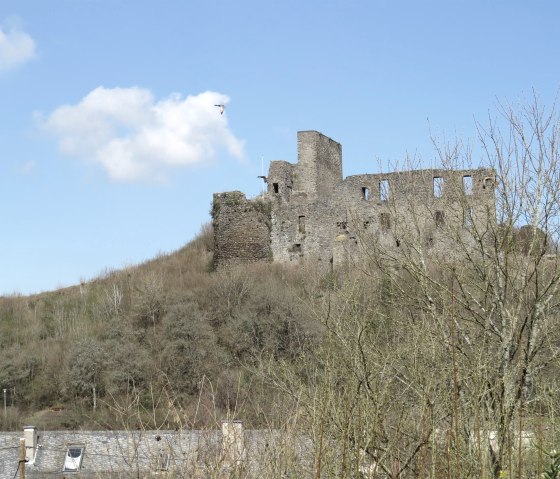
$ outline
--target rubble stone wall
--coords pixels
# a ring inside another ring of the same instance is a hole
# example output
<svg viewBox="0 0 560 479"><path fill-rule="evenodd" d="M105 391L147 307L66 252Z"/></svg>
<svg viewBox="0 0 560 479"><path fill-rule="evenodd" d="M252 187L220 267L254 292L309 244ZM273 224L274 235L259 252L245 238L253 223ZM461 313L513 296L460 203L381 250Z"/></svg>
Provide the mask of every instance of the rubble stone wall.
<svg viewBox="0 0 560 479"><path fill-rule="evenodd" d="M450 170L432 169L357 175L342 178L342 149L340 144L315 131L298 132L298 162L294 164L283 161L271 161L267 182L267 192L257 199L249 200L240 192L214 194L215 264L217 268L232 264L260 261L298 262L311 261L328 268L348 261L362 250L376 246L397 250L406 244L425 249L434 255L448 255L459 242L465 247L474 236L465 228L475 228L481 231L495 226L495 172L491 169Z"/></svg>
<svg viewBox="0 0 560 479"><path fill-rule="evenodd" d="M212 210L215 246L214 253L214 263L217 268L231 267L240 264L262 261L269 261L273 258L270 246L271 223L270 212L270 202L262 200L248 200L241 191L214 194Z"/></svg>

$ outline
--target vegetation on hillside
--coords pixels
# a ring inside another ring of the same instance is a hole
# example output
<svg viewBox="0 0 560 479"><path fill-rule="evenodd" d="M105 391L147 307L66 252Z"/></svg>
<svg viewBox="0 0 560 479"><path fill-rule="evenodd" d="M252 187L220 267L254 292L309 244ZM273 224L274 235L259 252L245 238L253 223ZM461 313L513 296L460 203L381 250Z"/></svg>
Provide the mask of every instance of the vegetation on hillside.
<svg viewBox="0 0 560 479"><path fill-rule="evenodd" d="M299 307L306 292L305 271L289 270L268 265L210 274L213 241L211 227L205 226L197 238L177 252L162 256L139 266L109 273L91 282L63 290L27 297L15 296L0 298L0 347L1 353L0 384L7 389L8 417L3 419L3 428L20 428L23 422L54 428L101 427L121 427L119 406L134 398L147 412L153 412L153 391L158 391L188 407L197 403L200 409L191 422L199 427L214 424L215 417L226 416L243 404L243 418L257 425L263 412L269 417L269 390L247 372L247 367L261 354L271 355L279 360L293 360L317 338L317 328L303 317ZM156 408L156 417L165 417L166 411L162 404L161 410ZM162 427L153 421L152 427Z"/></svg>

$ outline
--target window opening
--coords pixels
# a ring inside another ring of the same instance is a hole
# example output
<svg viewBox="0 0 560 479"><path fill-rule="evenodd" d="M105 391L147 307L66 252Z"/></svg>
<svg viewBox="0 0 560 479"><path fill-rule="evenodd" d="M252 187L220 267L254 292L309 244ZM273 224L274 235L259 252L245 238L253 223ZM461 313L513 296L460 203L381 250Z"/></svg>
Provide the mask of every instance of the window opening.
<svg viewBox="0 0 560 479"><path fill-rule="evenodd" d="M82 461L84 452L84 446L68 446L67 451L64 462L63 472L68 472L79 471L81 466Z"/></svg>
<svg viewBox="0 0 560 479"><path fill-rule="evenodd" d="M444 217L444 212L442 211L435 211L435 221L436 227L440 227L444 225L445 222Z"/></svg>
<svg viewBox="0 0 560 479"><path fill-rule="evenodd" d="M444 185L444 181L443 177L433 177L433 193L434 197L439 198L443 197Z"/></svg>
<svg viewBox="0 0 560 479"><path fill-rule="evenodd" d="M473 181L472 176L468 175L464 175L466 176L463 176L463 190L465 195L472 195L473 193Z"/></svg>
<svg viewBox="0 0 560 479"><path fill-rule="evenodd" d="M390 196L390 189L389 180L381 180L379 183L379 192L380 196L379 197L381 202L386 202L389 200Z"/></svg>
<svg viewBox="0 0 560 479"><path fill-rule="evenodd" d="M369 201L369 188L365 187L362 187L362 198L367 201L368 199Z"/></svg>
<svg viewBox="0 0 560 479"><path fill-rule="evenodd" d="M279 184L277 183L273 183L273 192L276 194L280 193L279 192Z"/></svg>
<svg viewBox="0 0 560 479"><path fill-rule="evenodd" d="M156 470L159 471L166 471L169 469L170 459L170 455L167 453L162 453L164 452L160 453L156 459Z"/></svg>
<svg viewBox="0 0 560 479"><path fill-rule="evenodd" d="M289 252L294 253L301 253L302 251L302 249L301 244L297 243L296 244L292 244L294 245L289 249Z"/></svg>
<svg viewBox="0 0 560 479"><path fill-rule="evenodd" d="M380 223L382 231L387 231L390 229L391 225L390 217L388 213L381 213L380 216Z"/></svg>
<svg viewBox="0 0 560 479"><path fill-rule="evenodd" d="M464 223L465 227L469 228L473 226L473 208L471 207L467 207L464 211Z"/></svg>
<svg viewBox="0 0 560 479"><path fill-rule="evenodd" d="M485 177L483 181L483 188L487 188L490 189L494 187L494 178L490 177Z"/></svg>
<svg viewBox="0 0 560 479"><path fill-rule="evenodd" d="M298 219L298 229L299 233L305 233L305 216L299 216Z"/></svg>

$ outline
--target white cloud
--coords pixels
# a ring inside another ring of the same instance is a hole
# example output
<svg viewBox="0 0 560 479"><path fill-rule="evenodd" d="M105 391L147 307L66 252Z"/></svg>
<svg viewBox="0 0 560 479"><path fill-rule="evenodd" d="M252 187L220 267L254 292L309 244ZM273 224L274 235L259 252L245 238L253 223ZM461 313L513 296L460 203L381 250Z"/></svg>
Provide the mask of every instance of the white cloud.
<svg viewBox="0 0 560 479"><path fill-rule="evenodd" d="M44 127L58 138L59 148L64 154L101 165L112 180L125 181L164 179L170 169L198 164L211 160L219 149L224 149L231 155L241 160L244 158L244 142L236 138L228 128L227 114L221 115L215 104L228 104L229 98L225 95L210 91L184 98L176 94L156 102L150 91L139 87L123 88L110 88L98 87L85 96L78 104L58 107L44 122Z"/></svg>
<svg viewBox="0 0 560 479"><path fill-rule="evenodd" d="M35 43L31 36L24 32L16 28L5 31L0 27L0 71L10 70L19 66L35 57Z"/></svg>

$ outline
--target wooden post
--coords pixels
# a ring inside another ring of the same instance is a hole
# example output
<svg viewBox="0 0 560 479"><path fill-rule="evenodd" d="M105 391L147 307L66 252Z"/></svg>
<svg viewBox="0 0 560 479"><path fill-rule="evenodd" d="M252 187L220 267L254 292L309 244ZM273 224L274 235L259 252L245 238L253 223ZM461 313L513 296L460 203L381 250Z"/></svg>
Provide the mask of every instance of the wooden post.
<svg viewBox="0 0 560 479"><path fill-rule="evenodd" d="M21 479L25 479L25 471L26 455L25 440L24 438L20 438L19 447L18 467L19 473L19 478Z"/></svg>

